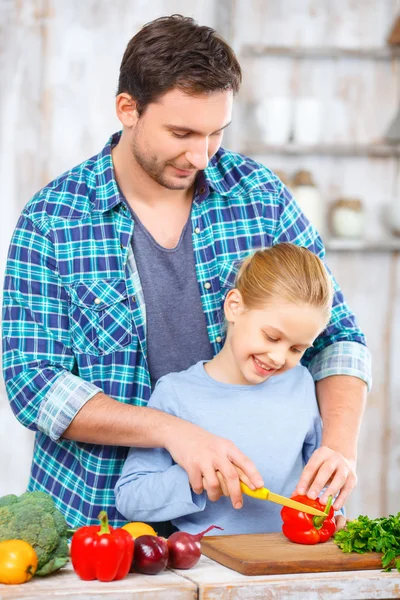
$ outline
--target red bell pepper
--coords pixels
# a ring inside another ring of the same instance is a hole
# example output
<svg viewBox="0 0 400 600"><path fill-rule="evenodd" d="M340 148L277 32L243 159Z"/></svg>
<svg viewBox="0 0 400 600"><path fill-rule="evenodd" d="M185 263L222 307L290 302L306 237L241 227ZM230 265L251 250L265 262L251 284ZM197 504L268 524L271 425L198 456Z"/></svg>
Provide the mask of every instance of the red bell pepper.
<svg viewBox="0 0 400 600"><path fill-rule="evenodd" d="M71 543L71 559L74 570L82 580L97 580L106 582L123 579L128 573L132 563L134 547L134 540L130 533L123 529L114 529L109 525L106 511L101 511L98 517L102 525L85 526L80 528L74 533Z"/></svg>
<svg viewBox="0 0 400 600"><path fill-rule="evenodd" d="M316 508L326 513L326 518L313 515L287 507L284 507L281 511L281 515L283 522L282 532L287 538L293 542L303 544L315 544L327 541L335 533L336 527L336 521L334 515L334 509L331 507L332 501L331 495L326 506L322 505L318 499L313 500L303 495L299 495L292 498L292 499L302 503Z"/></svg>

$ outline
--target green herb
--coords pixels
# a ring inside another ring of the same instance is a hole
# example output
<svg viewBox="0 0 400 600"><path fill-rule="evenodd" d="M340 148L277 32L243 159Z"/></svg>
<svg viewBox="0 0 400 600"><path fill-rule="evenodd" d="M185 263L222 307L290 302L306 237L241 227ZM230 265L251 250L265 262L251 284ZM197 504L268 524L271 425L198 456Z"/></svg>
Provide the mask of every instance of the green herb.
<svg viewBox="0 0 400 600"><path fill-rule="evenodd" d="M356 519L347 523L345 528L337 532L334 536L334 542L345 552L355 552L359 553L374 552L382 553L382 566L385 571L390 571L394 560L394 565L400 573L400 511L398 515L374 519L370 519L366 516L360 516Z"/></svg>

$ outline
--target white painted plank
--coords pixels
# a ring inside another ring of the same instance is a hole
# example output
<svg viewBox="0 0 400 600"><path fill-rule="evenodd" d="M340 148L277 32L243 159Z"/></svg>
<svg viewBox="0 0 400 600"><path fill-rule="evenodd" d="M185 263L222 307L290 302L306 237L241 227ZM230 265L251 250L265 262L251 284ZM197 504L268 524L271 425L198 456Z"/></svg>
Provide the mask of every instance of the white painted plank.
<svg viewBox="0 0 400 600"><path fill-rule="evenodd" d="M213 561L207 557L203 557L195 568L187 572L187 576L199 586L199 600L260 600L264 599L277 600L341 600L346 599L359 600L390 599L399 597L398 572L386 573L378 571L360 571L337 573L330 573L264 576L244 576Z"/></svg>
<svg viewBox="0 0 400 600"><path fill-rule="evenodd" d="M82 581L74 572L70 563L66 567L47 577L36 577L22 585L0 585L0 600L49 600L74 598L74 600L97 600L102 597L111 600L166 600L195 600L197 596L197 585L171 571L167 570L155 575L148 575L133 573L128 574L123 580L110 582L90 581Z"/></svg>
<svg viewBox="0 0 400 600"><path fill-rule="evenodd" d="M2 84L0 86L0 193L2 212L0 223L0 282L4 280L4 270L9 241L20 211L31 195L37 191L41 185L41 116L40 112L43 70L42 65L43 42L42 29L42 17L45 3L41 0L34 0L28 3L10 1L0 4L1 37L0 52L0 68ZM32 454L33 434L19 424L10 411L2 377L0 383L0 496L7 493L19 494L26 490ZM0 290L0 301L3 296Z"/></svg>
<svg viewBox="0 0 400 600"><path fill-rule="evenodd" d="M239 48L244 44L258 43L271 45L314 46L328 45L350 47L382 45L386 38L395 10L390 0L338 0L334 3L328 2L316 2L311 0L237 0L235 20L235 47Z"/></svg>
<svg viewBox="0 0 400 600"><path fill-rule="evenodd" d="M382 479L382 470L386 468L385 443L385 429L390 418L387 389L389 373L389 349L386 336L387 327L391 327L387 319L387 312L391 282L391 253L367 253L354 251L341 253L327 252L327 262L343 291L347 301L357 317L358 322L365 334L372 357L373 375L373 386L368 398L367 405L361 429L357 472L359 481L346 506L348 517L354 518L361 514L368 514L372 519L387 514L385 502L388 493L386 477ZM385 486L382 490L382 482Z"/></svg>
<svg viewBox="0 0 400 600"><path fill-rule="evenodd" d="M390 328L388 332L389 342L390 381L388 382L389 396L389 418L386 431L384 432L387 437L387 460L383 463L382 468L387 474L387 493L385 499L385 512L388 514L397 514L400 510L400 506L399 502L400 496L400 371L399 367L400 361L400 261L399 252L392 257L392 293L389 299L390 311L391 317Z"/></svg>

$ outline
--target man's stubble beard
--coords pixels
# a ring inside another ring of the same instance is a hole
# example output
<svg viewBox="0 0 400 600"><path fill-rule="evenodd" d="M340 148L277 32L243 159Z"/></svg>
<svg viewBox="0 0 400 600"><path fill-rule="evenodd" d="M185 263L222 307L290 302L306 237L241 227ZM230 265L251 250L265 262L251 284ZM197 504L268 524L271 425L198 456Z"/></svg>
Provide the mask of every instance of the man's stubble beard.
<svg viewBox="0 0 400 600"><path fill-rule="evenodd" d="M165 173L165 169L169 163L159 164L156 155L151 156L140 150L136 138L134 137L131 144L132 155L137 163L151 179L160 185L170 190L184 190L189 188L192 186L197 175L197 170L193 175L193 177L183 179L181 183L172 181Z"/></svg>

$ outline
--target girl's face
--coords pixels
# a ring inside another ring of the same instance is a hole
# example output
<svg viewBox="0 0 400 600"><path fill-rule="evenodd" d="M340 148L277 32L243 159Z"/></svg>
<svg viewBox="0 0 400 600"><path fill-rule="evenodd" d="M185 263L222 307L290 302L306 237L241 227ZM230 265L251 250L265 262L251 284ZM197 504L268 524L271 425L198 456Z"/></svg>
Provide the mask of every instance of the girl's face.
<svg viewBox="0 0 400 600"><path fill-rule="evenodd" d="M282 373L296 366L302 357L307 348L311 347L315 339L326 326L326 316L322 309L306 304L297 304L277 299L270 300L264 307L255 309L248 309L244 307L241 295L235 288L228 293L225 303L225 312L229 324L226 343L228 351L233 359L232 364L235 371L230 374L237 384L257 384Z"/></svg>

